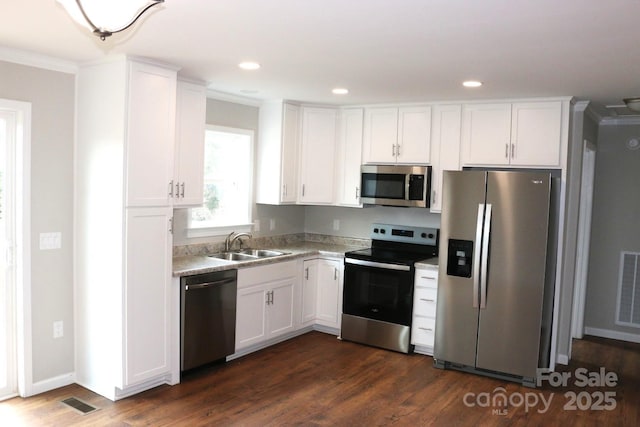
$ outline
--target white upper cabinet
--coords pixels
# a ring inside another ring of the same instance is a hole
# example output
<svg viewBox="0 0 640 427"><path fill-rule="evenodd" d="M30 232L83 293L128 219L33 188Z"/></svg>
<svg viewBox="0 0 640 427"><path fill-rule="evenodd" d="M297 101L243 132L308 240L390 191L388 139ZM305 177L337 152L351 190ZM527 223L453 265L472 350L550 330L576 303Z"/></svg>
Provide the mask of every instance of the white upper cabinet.
<svg viewBox="0 0 640 427"><path fill-rule="evenodd" d="M365 109L363 144L363 161L370 164L383 163L427 164L430 160L431 108L430 106L418 106L416 107L374 107Z"/></svg>
<svg viewBox="0 0 640 427"><path fill-rule="evenodd" d="M173 189L173 206L201 206L203 202L204 145L206 114L206 88L202 85L178 80L177 89L176 130L176 140L174 156L175 163Z"/></svg>
<svg viewBox="0 0 640 427"><path fill-rule="evenodd" d="M511 141L511 103L499 103L497 104L472 104L463 106L463 116L461 154L463 164L479 164L483 165L490 164L504 165L509 163L509 153Z"/></svg>
<svg viewBox="0 0 640 427"><path fill-rule="evenodd" d="M257 147L257 182L256 202L267 204L294 204L297 198L298 152L300 137L301 118L299 106L281 101L263 103L260 108L259 119L259 135Z"/></svg>
<svg viewBox="0 0 640 427"><path fill-rule="evenodd" d="M560 166L561 159L562 115L562 105L560 101L538 102L514 103L512 109L512 141L511 164L521 166Z"/></svg>
<svg viewBox="0 0 640 427"><path fill-rule="evenodd" d="M425 106L423 107L407 107L399 108L398 113L399 117L398 130L398 145L396 151L396 159L398 163L406 163L410 164L423 163L430 163L430 157L431 114L431 107Z"/></svg>
<svg viewBox="0 0 640 427"><path fill-rule="evenodd" d="M364 122L363 151L365 163L396 163L396 150L398 134L398 108L366 108Z"/></svg>
<svg viewBox="0 0 640 427"><path fill-rule="evenodd" d="M126 137L126 206L164 206L170 204L174 166L173 160L174 150L176 107L176 71L146 63L129 61L129 74Z"/></svg>
<svg viewBox="0 0 640 427"><path fill-rule="evenodd" d="M360 169L362 162L362 150L363 122L364 110L361 108L345 108L340 111L338 121L338 140L336 173L337 195L337 204L342 206L363 207L359 200L361 182L360 173Z"/></svg>
<svg viewBox="0 0 640 427"><path fill-rule="evenodd" d="M461 157L463 165L492 165L561 167L561 153L563 124L562 101L480 104L465 105L463 109L463 125L461 150Z"/></svg>
<svg viewBox="0 0 640 427"><path fill-rule="evenodd" d="M460 158L461 112L462 108L461 105L444 105L440 106L434 106L433 111L432 156L432 191L430 208L431 212L441 212L442 200L443 172L447 170L460 170Z"/></svg>
<svg viewBox="0 0 640 427"><path fill-rule="evenodd" d="M302 107L302 127L300 185L299 204L331 204L334 200L334 185L336 150L336 134L337 110L333 108L316 108Z"/></svg>

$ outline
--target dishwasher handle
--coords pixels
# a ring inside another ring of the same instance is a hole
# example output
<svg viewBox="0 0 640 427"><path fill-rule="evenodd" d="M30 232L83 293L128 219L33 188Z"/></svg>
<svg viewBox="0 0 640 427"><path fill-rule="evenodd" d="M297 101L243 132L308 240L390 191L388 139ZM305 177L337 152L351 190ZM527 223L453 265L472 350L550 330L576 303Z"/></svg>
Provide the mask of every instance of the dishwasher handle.
<svg viewBox="0 0 640 427"><path fill-rule="evenodd" d="M195 284L189 284L185 285L185 291L203 289L215 286L219 286L235 282L237 280L234 278L226 278L228 279L223 279L221 280L203 283Z"/></svg>

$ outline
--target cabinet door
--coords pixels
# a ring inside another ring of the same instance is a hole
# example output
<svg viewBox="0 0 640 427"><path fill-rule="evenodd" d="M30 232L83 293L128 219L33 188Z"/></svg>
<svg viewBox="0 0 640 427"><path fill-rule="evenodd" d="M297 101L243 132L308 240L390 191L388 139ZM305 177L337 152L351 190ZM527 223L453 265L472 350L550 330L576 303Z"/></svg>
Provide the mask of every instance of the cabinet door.
<svg viewBox="0 0 640 427"><path fill-rule="evenodd" d="M460 146L461 124L461 105L434 106L433 119L432 154L432 181L431 212L441 212L443 177L443 171L448 170L460 170Z"/></svg>
<svg viewBox="0 0 640 427"><path fill-rule="evenodd" d="M319 259L318 262L318 269L317 314L316 316L318 323L328 326L338 328L341 316L341 296L340 287L342 276L342 272L340 262L332 260Z"/></svg>
<svg viewBox="0 0 640 427"><path fill-rule="evenodd" d="M404 107L399 109L398 114L398 146L396 150L397 158L397 163L418 164L430 163L431 119L431 107L423 106L425 107Z"/></svg>
<svg viewBox="0 0 640 427"><path fill-rule="evenodd" d="M124 386L129 386L171 371L170 360L170 350L175 343L171 343L171 319L170 312L172 249L172 242L170 228L172 209L168 207L162 208L135 208L127 209L126 218L125 286L123 330Z"/></svg>
<svg viewBox="0 0 640 427"><path fill-rule="evenodd" d="M509 164L511 136L511 104L504 103L496 104L480 104L464 105L463 112L461 155L463 165L505 165Z"/></svg>
<svg viewBox="0 0 640 427"><path fill-rule="evenodd" d="M375 164L376 163L395 163L398 138L398 108L393 107L391 108L365 108L363 143L363 159L365 163Z"/></svg>
<svg viewBox="0 0 640 427"><path fill-rule="evenodd" d="M271 301L268 311L268 337L274 337L294 330L294 292L295 278L291 277L277 282L270 283Z"/></svg>
<svg viewBox="0 0 640 427"><path fill-rule="evenodd" d="M206 90L204 86L183 82L178 82L177 96L176 127L176 139L174 161L175 161L173 206L197 206L203 204L204 147L206 112Z"/></svg>
<svg viewBox="0 0 640 427"><path fill-rule="evenodd" d="M282 139L280 172L281 176L281 186L280 191L282 203L295 203L297 198L298 166L298 151L300 136L300 107L295 105L288 104L284 104L283 120L282 127Z"/></svg>
<svg viewBox="0 0 640 427"><path fill-rule="evenodd" d="M174 167L173 156L174 149L176 110L176 72L148 64L131 62L129 72L129 84L128 115L126 143L126 196L127 206L167 206L170 202L170 193Z"/></svg>
<svg viewBox="0 0 640 427"><path fill-rule="evenodd" d="M238 289L238 293L236 309L236 352L240 349L267 339L266 315L267 303L267 290L263 285L253 287Z"/></svg>
<svg viewBox="0 0 640 427"><path fill-rule="evenodd" d="M364 113L363 109L345 109L341 111L339 120L338 143L338 164L336 176L338 199L337 201L339 205L348 206L361 207L360 198L360 187L361 183L360 170L362 162L362 153L363 119Z"/></svg>
<svg viewBox="0 0 640 427"><path fill-rule="evenodd" d="M512 143L511 164L521 166L560 166L560 155L562 120L562 105L560 101L542 102L520 103L513 104L512 113Z"/></svg>
<svg viewBox="0 0 640 427"><path fill-rule="evenodd" d="M328 108L308 108L303 108L301 155L301 190L299 202L305 204L332 204L334 197L334 185L336 148L336 132L337 110Z"/></svg>
<svg viewBox="0 0 640 427"><path fill-rule="evenodd" d="M313 323L316 318L317 292L318 274L318 260L309 260L303 263L302 297L302 323Z"/></svg>

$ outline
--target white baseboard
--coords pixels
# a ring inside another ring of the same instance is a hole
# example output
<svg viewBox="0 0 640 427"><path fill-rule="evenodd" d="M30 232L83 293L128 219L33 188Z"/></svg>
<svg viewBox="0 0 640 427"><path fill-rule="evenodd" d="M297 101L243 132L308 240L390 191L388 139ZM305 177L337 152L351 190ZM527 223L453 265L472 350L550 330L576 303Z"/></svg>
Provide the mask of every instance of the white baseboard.
<svg viewBox="0 0 640 427"><path fill-rule="evenodd" d="M556 359L556 363L558 364L567 365L569 364L569 359L568 355L562 354L558 354Z"/></svg>
<svg viewBox="0 0 640 427"><path fill-rule="evenodd" d="M23 397L27 397L46 392L75 383L75 373L69 373L34 383L32 384L27 396Z"/></svg>
<svg viewBox="0 0 640 427"><path fill-rule="evenodd" d="M597 328L585 327L584 331L585 335L590 335L599 337L631 342L636 343L640 343L640 334L635 334L622 332L603 329Z"/></svg>

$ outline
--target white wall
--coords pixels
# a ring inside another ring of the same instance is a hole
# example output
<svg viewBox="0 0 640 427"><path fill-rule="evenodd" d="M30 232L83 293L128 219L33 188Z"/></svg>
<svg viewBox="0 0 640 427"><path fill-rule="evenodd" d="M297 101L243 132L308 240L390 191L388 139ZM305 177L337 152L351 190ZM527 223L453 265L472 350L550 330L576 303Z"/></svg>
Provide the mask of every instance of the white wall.
<svg viewBox="0 0 640 427"><path fill-rule="evenodd" d="M360 209L356 208L317 206L306 206L305 211L305 219L304 232L358 238L370 238L370 227L373 222L440 228L440 215L431 213L425 208L409 208L374 206ZM334 219L339 221L339 230L333 230Z"/></svg>
<svg viewBox="0 0 640 427"><path fill-rule="evenodd" d="M73 275L72 271L73 255L73 154L75 75L52 71L0 61L0 97L8 99L30 102L32 106L31 163L31 238L32 258L31 265L32 287L33 363L33 379L35 383L72 373L74 369L73 312ZM39 251L39 235L44 232L62 232L62 249ZM64 338L52 339L52 323L59 320L64 321Z"/></svg>

